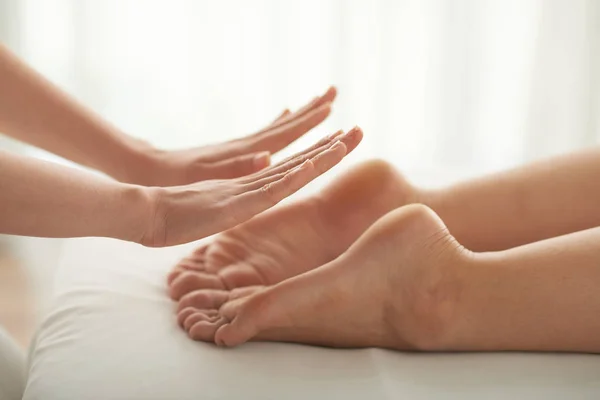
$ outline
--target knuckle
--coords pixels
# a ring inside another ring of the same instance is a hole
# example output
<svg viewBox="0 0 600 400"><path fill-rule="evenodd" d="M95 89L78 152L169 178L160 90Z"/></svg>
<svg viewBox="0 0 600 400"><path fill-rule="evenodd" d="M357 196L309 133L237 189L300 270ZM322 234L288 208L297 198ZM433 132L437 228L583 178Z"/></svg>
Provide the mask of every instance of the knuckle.
<svg viewBox="0 0 600 400"><path fill-rule="evenodd" d="M309 158L310 157L306 154L301 154L303 155L298 156L294 162L294 164L300 164L308 160Z"/></svg>
<svg viewBox="0 0 600 400"><path fill-rule="evenodd" d="M268 183L261 187L261 192L267 201L272 205L278 204L278 200L272 183Z"/></svg>
<svg viewBox="0 0 600 400"><path fill-rule="evenodd" d="M291 170L290 172L283 176L282 180L281 178L281 183L285 186L289 185L291 182L293 178L293 175Z"/></svg>

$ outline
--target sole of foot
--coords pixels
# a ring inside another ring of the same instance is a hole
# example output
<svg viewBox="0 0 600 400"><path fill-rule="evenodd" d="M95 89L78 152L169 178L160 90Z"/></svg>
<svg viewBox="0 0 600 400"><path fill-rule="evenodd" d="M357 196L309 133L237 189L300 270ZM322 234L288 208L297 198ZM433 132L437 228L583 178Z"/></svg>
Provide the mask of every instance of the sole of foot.
<svg viewBox="0 0 600 400"><path fill-rule="evenodd" d="M454 267L468 261L468 253L449 233L442 221L432 210L422 205L409 205L395 210L382 217L363 234L344 254L327 264L269 287L248 287L219 298L214 297L203 308L187 307L180 311L179 320L192 339L213 342L222 346L236 346L250 340L292 342L337 347L379 347L395 349L430 350L441 348L448 323L452 318L457 293L455 283L452 278Z"/></svg>

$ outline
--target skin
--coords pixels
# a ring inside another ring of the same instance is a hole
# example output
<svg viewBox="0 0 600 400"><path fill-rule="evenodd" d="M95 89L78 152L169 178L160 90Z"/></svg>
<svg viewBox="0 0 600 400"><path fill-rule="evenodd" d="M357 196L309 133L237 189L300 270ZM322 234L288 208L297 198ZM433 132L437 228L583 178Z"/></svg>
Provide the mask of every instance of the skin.
<svg viewBox="0 0 600 400"><path fill-rule="evenodd" d="M335 165L360 142L362 135L361 129L354 129L345 134L339 132L277 165L246 177L227 180L213 180L182 186L155 188L120 183L57 165L10 154L0 153L0 187L11 188L0 192L0 233L34 236L57 237L104 236L137 242L147 246L160 247L184 243L213 234L236 225L271 207Z"/></svg>
<svg viewBox="0 0 600 400"><path fill-rule="evenodd" d="M204 298L207 290L226 298L229 289L258 285L271 285L329 262L341 254L377 219L403 202L410 202L405 196L403 180L390 165L382 161L374 160L352 167L323 191L312 197L292 202L260 215L248 222L216 236L213 241L201 247L180 262L169 275L170 291L173 299L178 300L190 293L180 304L180 309L194 304L201 307L195 300Z"/></svg>
<svg viewBox="0 0 600 400"><path fill-rule="evenodd" d="M600 276L597 259L600 253L600 212L597 207L600 191L596 178L600 172L600 151L589 150L433 191L418 190L384 163L376 160L353 169L318 196L271 211L216 237L215 241L181 262L169 276L171 296L179 300L178 321L192 338L232 347L249 340L270 340L307 343L337 347L380 347L403 350L486 351L507 350L600 352L600 324L595 317L600 309L600 296L595 288ZM290 243L282 226L291 231L302 222L314 229L297 229L298 247ZM272 237L260 230L270 223L276 228ZM253 232L260 232L260 239L251 239ZM351 200L347 209L341 199Z"/></svg>
<svg viewBox="0 0 600 400"><path fill-rule="evenodd" d="M209 179L223 179L239 177L259 171L269 165L270 155L281 150L319 124L329 115L337 91L332 87L295 112L285 111L272 123L263 129L249 136L223 143L189 149L170 151L155 149L149 144L125 134L74 100L26 65L0 44L0 131L15 138L46 150L85 166L102 171L120 181L147 186L168 186L183 185Z"/></svg>
<svg viewBox="0 0 600 400"><path fill-rule="evenodd" d="M103 236L127 240L155 247L174 245L196 240L234 226L273 206L334 166L361 142L362 132L358 127L346 133L338 132L277 165L267 168L270 154L282 149L327 118L336 93L334 87L293 114L286 110L266 128L250 136L225 143L199 148L170 152L158 150L121 132L73 100L24 64L0 44L0 131L86 166L100 170L114 177L117 181L26 157L0 152L0 219L0 233L34 236L56 237Z"/></svg>

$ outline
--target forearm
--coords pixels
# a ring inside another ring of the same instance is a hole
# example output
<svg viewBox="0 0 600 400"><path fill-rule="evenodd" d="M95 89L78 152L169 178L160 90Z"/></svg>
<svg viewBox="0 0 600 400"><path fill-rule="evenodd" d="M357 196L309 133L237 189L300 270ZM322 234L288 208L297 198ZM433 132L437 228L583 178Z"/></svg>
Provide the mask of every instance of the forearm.
<svg viewBox="0 0 600 400"><path fill-rule="evenodd" d="M130 171L130 168L143 168L147 145L126 135L77 103L56 87L19 60L0 44L0 131L17 139L31 144L83 165L103 171L121 180L127 181L129 176L135 175L138 171Z"/></svg>
<svg viewBox="0 0 600 400"><path fill-rule="evenodd" d="M498 253L474 254L474 264L458 270L459 294L455 318L456 324L449 349L476 351L483 350L567 351L586 352L600 352L600 258L600 227L527 245Z"/></svg>
<svg viewBox="0 0 600 400"><path fill-rule="evenodd" d="M0 152L0 233L32 236L53 237L103 236L133 241L140 241L150 220L150 201L148 195L150 189L120 183L88 173L46 162Z"/></svg>
<svg viewBox="0 0 600 400"><path fill-rule="evenodd" d="M453 235L466 247L474 251L501 250L540 240L594 227L600 225L600 186L598 182L600 175L600 150L593 149L551 159L505 172L488 176L452 186L446 189L433 191L422 196L423 202L436 211L445 222Z"/></svg>

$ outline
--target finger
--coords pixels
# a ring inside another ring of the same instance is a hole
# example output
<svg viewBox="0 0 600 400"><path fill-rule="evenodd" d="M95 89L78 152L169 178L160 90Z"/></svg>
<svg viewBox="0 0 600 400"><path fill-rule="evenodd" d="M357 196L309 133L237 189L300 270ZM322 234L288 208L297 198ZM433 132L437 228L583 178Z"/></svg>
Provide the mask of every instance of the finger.
<svg viewBox="0 0 600 400"><path fill-rule="evenodd" d="M331 103L326 103L298 118L283 124L276 128L271 129L261 134L247 138L247 144L249 151L267 151L274 153L286 147L299 138L324 121L329 115L331 111Z"/></svg>
<svg viewBox="0 0 600 400"><path fill-rule="evenodd" d="M355 127L342 136L342 131L339 131L328 137L323 139L308 149L301 153L297 154L258 174L255 174L245 180L246 183L254 183L258 180L267 178L274 175L284 173L330 147L338 139L346 145L348 154L356 148L362 139L363 135L362 131L359 127Z"/></svg>
<svg viewBox="0 0 600 400"><path fill-rule="evenodd" d="M211 179L230 179L251 174L266 168L270 163L270 153L266 151L261 151L261 152L237 156L229 158L225 160L203 165L204 172L208 171L208 173L211 177Z"/></svg>
<svg viewBox="0 0 600 400"><path fill-rule="evenodd" d="M338 140L346 146L346 155L356 148L362 139L362 129L355 127L345 134L338 137ZM265 177L254 182L248 183L245 187L246 190L253 190L280 179L293 167L291 167L274 175ZM327 151L327 149L332 147L336 143L334 142L317 150L313 151L309 157L302 160L302 162L316 157L320 157L320 153Z"/></svg>
<svg viewBox="0 0 600 400"><path fill-rule="evenodd" d="M256 133L246 137L235 139L227 143L225 148L220 151L216 154L209 157L208 161L218 161L224 158L228 158L245 154L250 152L267 151L274 149L271 153L280 150L322 122L330 114L331 108L331 102L335 99L336 93L335 88L331 87L324 95L316 98L310 103L302 109L295 113L287 113L284 111L278 119L266 128Z"/></svg>
<svg viewBox="0 0 600 400"><path fill-rule="evenodd" d="M337 95L337 89L331 85L324 94L313 99L307 104L285 118L282 118L279 122L272 125L268 129L276 128L282 124L289 122L289 121L300 117L304 115L314 109L319 107L324 104L328 103L332 103L335 99Z"/></svg>
<svg viewBox="0 0 600 400"><path fill-rule="evenodd" d="M334 87L330 87L324 95L316 98L306 106L294 113L290 113L289 110L285 110L277 119L267 127L249 136L235 139L221 145L218 151L211 155L205 158L205 161L216 161L241 155L256 151L264 151L269 149L265 147L261 138L265 133L269 133L273 130L296 119L302 117L307 113L327 103L331 104L337 93ZM314 124L313 127L323 121L331 111L321 110L318 115L312 115L310 121L303 120L302 124ZM303 132L298 134L296 129L290 135L295 132L298 135L302 136ZM291 139L287 144L291 143L295 139ZM305 128L307 133L311 128ZM279 150L284 147L280 145Z"/></svg>
<svg viewBox="0 0 600 400"><path fill-rule="evenodd" d="M261 133L238 139L226 143L226 148L215 154L209 155L204 161L218 163L225 159L238 157L242 157L251 153L268 152L272 153L280 150L318 125L329 115L331 110L330 103L327 103L320 108L311 112L300 119L292 121L272 130L266 130ZM202 163L202 172L206 174L206 164ZM211 180L216 178L211 175Z"/></svg>
<svg viewBox="0 0 600 400"><path fill-rule="evenodd" d="M251 137L258 136L266 132L279 127L284 124L301 117L313 110L327 103L332 103L335 99L337 95L337 89L331 85L323 95L315 97L308 103L293 113L289 113L285 116L282 115L270 125L250 136Z"/></svg>
<svg viewBox="0 0 600 400"><path fill-rule="evenodd" d="M272 182L274 182L282 178L291 171L301 165L305 162L309 160L326 151L332 147L337 144L338 141L327 144L317 149L306 155L301 156L293 160L284 166L281 167L279 172L272 174L265 174L265 176L255 181L248 182L244 187L244 191L253 190L261 187Z"/></svg>
<svg viewBox="0 0 600 400"><path fill-rule="evenodd" d="M331 135L320 140L312 146L301 152L287 158L275 165L269 168L244 178L242 183L247 183L254 182L259 179L274 175L279 173L288 171L329 147L344 133L340 130Z"/></svg>
<svg viewBox="0 0 600 400"><path fill-rule="evenodd" d="M269 126L270 127L271 127L279 122L291 114L291 111L289 109L285 109Z"/></svg>
<svg viewBox="0 0 600 400"><path fill-rule="evenodd" d="M288 173L278 180L267 184L257 189L234 197L230 203L228 211L232 213L232 218L237 221L244 221L261 212L273 206L285 198L291 195L314 179L328 170L341 161L346 153L346 146L341 142L337 142L334 146L319 154L312 159L305 162Z"/></svg>
<svg viewBox="0 0 600 400"><path fill-rule="evenodd" d="M347 150L346 155L350 154L360 143L363 137L363 133L361 127L356 126L348 131L346 135L340 137L340 141L342 141L346 146Z"/></svg>

